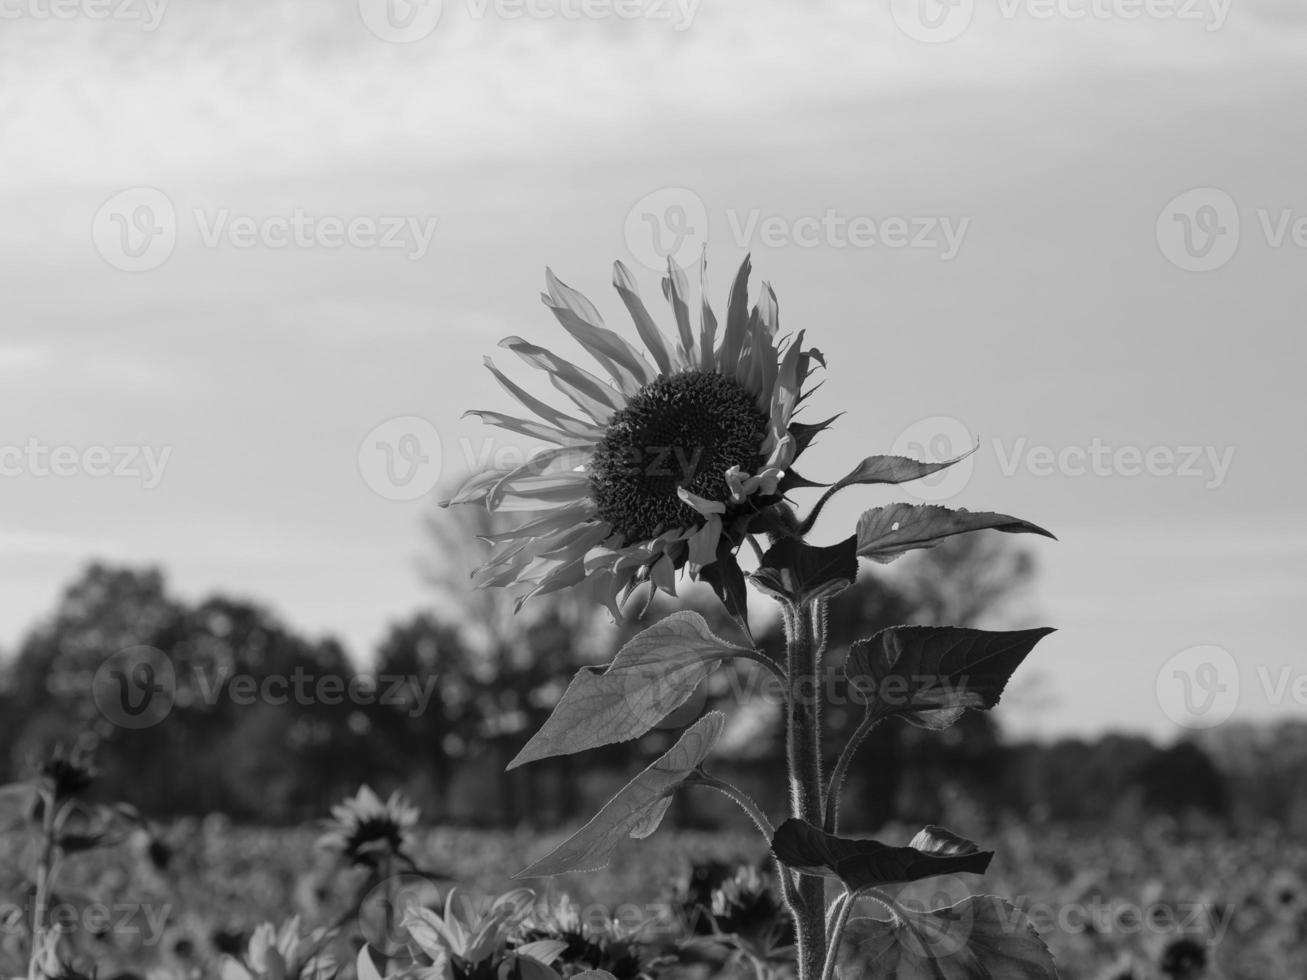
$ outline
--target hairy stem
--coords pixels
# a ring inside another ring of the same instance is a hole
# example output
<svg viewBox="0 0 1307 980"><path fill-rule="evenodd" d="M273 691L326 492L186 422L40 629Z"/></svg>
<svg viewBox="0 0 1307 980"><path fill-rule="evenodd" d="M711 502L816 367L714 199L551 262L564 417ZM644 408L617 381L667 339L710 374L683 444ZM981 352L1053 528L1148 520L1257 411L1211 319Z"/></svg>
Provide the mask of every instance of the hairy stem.
<svg viewBox="0 0 1307 980"><path fill-rule="evenodd" d="M820 710L821 674L820 649L814 637L814 609L790 606L785 612L789 690L787 718L787 749L790 783L791 815L817 825L821 824L823 816L823 788L821 768L821 723ZM826 950L824 882L819 876L798 874L792 908L796 923L799 980L818 980L824 968Z"/></svg>
<svg viewBox="0 0 1307 980"><path fill-rule="evenodd" d="M877 719L868 713L843 748L830 777L826 796L824 828L827 833L838 833L839 808L843 785L849 767L858 749L866 737L875 726Z"/></svg>
<svg viewBox="0 0 1307 980"><path fill-rule="evenodd" d="M856 893L847 893L837 900L838 908L836 916L831 926L828 941L829 950L827 959L821 976L823 980L834 980L838 954L844 931L857 897Z"/></svg>
<svg viewBox="0 0 1307 980"><path fill-rule="evenodd" d="M698 770L687 782L713 788L734 801L750 818L769 844L775 829L753 800L732 784L708 774L702 770Z"/></svg>

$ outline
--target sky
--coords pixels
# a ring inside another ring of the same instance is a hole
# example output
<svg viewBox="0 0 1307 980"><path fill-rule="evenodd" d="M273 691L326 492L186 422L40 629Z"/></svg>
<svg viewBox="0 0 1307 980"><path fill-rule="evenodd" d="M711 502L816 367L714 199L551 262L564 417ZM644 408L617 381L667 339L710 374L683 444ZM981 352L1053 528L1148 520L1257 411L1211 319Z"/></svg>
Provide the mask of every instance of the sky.
<svg viewBox="0 0 1307 980"><path fill-rule="evenodd" d="M0 500L0 648L12 648L89 558L162 566L182 596L230 592L260 598L302 632L338 635L364 661L390 623L429 601L417 568L429 550L419 526L440 490L472 464L527 451L460 414L509 404L480 363L510 333L572 352L538 298L546 265L590 297L616 329L631 329L609 279L615 258L634 269L652 308L664 255L694 259L705 244L716 306L745 253L779 296L783 329L804 329L831 367L812 412L848 414L805 458L804 475L833 479L873 452L932 456L978 443L976 456L934 485L847 492L817 526L819 542L838 540L863 508L903 499L1011 513L1054 530L1060 541L1029 540L1040 571L1031 615L1058 628L1028 665L1042 696L999 708L1006 729L1031 737L1132 730L1166 738L1221 721L1299 716L1307 709L1307 658L1297 621L1307 579L1307 519L1302 510L1302 286L1307 259L1306 12L1289 0L1049 0L820 2L708 0L431 0L80 2L55 16L48 0L0 2Z"/></svg>

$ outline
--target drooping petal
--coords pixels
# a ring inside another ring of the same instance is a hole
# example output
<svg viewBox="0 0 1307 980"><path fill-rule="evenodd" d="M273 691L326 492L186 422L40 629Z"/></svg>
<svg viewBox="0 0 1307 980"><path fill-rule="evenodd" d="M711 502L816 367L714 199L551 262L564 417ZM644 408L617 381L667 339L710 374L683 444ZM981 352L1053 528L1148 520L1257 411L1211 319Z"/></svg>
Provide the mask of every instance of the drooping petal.
<svg viewBox="0 0 1307 980"><path fill-rule="evenodd" d="M548 373L552 384L584 411L601 422L606 422L625 402L625 398L601 379L544 348L532 344L519 337L513 336L501 341L500 346L512 351L528 364Z"/></svg>
<svg viewBox="0 0 1307 980"><path fill-rule="evenodd" d="M540 537L560 530L591 518L597 510L592 502L587 500L562 508L552 509L541 516L509 530L493 534L478 535L479 539L493 545L501 542Z"/></svg>
<svg viewBox="0 0 1307 980"><path fill-rule="evenodd" d="M504 389L524 406L550 424L563 431L576 436L598 440L603 437L603 430L594 424L588 423L555 409L524 390L500 371L494 364L492 359L488 356L483 359L485 365ZM611 410L600 417L596 417L595 422L605 423L611 415Z"/></svg>
<svg viewBox="0 0 1307 980"><path fill-rule="evenodd" d="M649 576L656 588L671 596L676 596L675 566L671 556L665 553L650 566Z"/></svg>
<svg viewBox="0 0 1307 980"><path fill-rule="evenodd" d="M523 478L529 476L545 476L566 474L574 478L583 475L576 473L576 467L589 457L589 451L571 447L557 447L534 455L520 466L509 471L494 485L486 496L487 506L492 510L499 506L506 494L516 492Z"/></svg>
<svg viewBox="0 0 1307 980"><path fill-rule="evenodd" d="M653 378L653 373L637 349L615 332L604 327L599 313L583 295L563 283L548 269L546 275L549 292L541 297L563 327L605 368L626 394L632 395Z"/></svg>
<svg viewBox="0 0 1307 980"><path fill-rule="evenodd" d="M726 508L723 502L709 500L693 493L681 486L676 492L680 500L704 516L720 515L725 513Z"/></svg>
<svg viewBox="0 0 1307 980"><path fill-rule="evenodd" d="M491 411L481 410L471 410L464 413L464 417L473 416L480 418L484 422L536 439L564 446L579 446L591 444L591 440L567 433L541 422L523 419Z"/></svg>
<svg viewBox="0 0 1307 980"><path fill-rule="evenodd" d="M479 502L484 500L489 492L498 481L504 476L506 471L502 469L492 469L478 472L469 475L453 494L447 499L441 502L441 506Z"/></svg>
<svg viewBox="0 0 1307 980"><path fill-rule="evenodd" d="M714 514L695 534L689 541L689 556L688 560L691 570L697 572L700 568L713 563L716 559L716 553L722 530L722 519Z"/></svg>

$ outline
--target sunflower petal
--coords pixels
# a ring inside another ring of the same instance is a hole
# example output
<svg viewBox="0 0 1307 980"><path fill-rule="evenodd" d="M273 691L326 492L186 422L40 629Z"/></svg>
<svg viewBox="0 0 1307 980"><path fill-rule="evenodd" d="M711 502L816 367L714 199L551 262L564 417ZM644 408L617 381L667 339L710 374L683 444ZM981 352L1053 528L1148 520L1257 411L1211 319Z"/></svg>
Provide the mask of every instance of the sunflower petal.
<svg viewBox="0 0 1307 980"><path fill-rule="evenodd" d="M613 283L627 308L639 335L652 356L660 372L665 375L672 373L672 361L666 338L654 322L638 293L637 285L628 268L619 261L614 263L614 272Z"/></svg>
<svg viewBox="0 0 1307 980"><path fill-rule="evenodd" d="M483 359L484 364L504 389L525 407L547 422L563 431L577 436L591 438L596 440L601 439L604 431L594 424L588 423L555 409L524 390L505 375L495 366L492 359L488 356ZM596 418L595 422L606 422L611 412L603 418Z"/></svg>
<svg viewBox="0 0 1307 980"><path fill-rule="evenodd" d="M579 446L589 444L589 440L565 432L543 423L519 418L491 411L479 410L471 410L464 413L464 417L473 416L480 418L483 422L533 438L564 446Z"/></svg>
<svg viewBox="0 0 1307 980"><path fill-rule="evenodd" d="M441 507L483 501L494 485L504 474L505 470L485 470L470 474L451 496L441 502Z"/></svg>
<svg viewBox="0 0 1307 980"><path fill-rule="evenodd" d="M552 475L581 475L575 473L575 467L589 457L587 453L574 447L557 447L534 455L520 466L507 472L491 489L486 497L487 506L492 510L498 507L507 493L515 492L517 484L525 477L530 476L542 477Z"/></svg>
<svg viewBox="0 0 1307 980"><path fill-rule="evenodd" d="M704 566L712 564L716 559L716 553L722 530L722 519L714 514L690 540L689 545L689 564L692 571L696 571Z"/></svg>
<svg viewBox="0 0 1307 980"><path fill-rule="evenodd" d="M478 535L479 539L491 545L503 542L542 537L593 517L596 509L591 501L582 501L565 507L551 510L539 517L506 531L493 534Z"/></svg>
<svg viewBox="0 0 1307 980"><path fill-rule="evenodd" d="M700 259L699 272L701 299L701 332L699 345L700 361L700 370L711 371L714 365L717 323L716 317L711 308L709 299L710 295L707 276L706 245Z"/></svg>
<svg viewBox="0 0 1307 980"><path fill-rule="evenodd" d="M510 350L531 366L547 372L554 387L598 421L604 424L624 403L624 398L604 381L544 348L532 344L519 337L513 336L501 341L500 346Z"/></svg>
<svg viewBox="0 0 1307 980"><path fill-rule="evenodd" d="M749 326L748 303L748 280L751 269L751 258L747 255L741 264L729 294L727 316L720 356L720 372L726 375L738 377L737 373L748 337Z"/></svg>
<svg viewBox="0 0 1307 980"><path fill-rule="evenodd" d="M560 323L605 369L628 395L633 394L653 378L652 372L637 349L619 335L603 326L603 322L594 306L581 294L562 283L550 270L545 270L549 294L541 297Z"/></svg>
<svg viewBox="0 0 1307 980"><path fill-rule="evenodd" d="M687 300L688 292L688 281L683 270L669 257L667 275L662 281L662 286L665 297L673 309L681 341L680 350L687 365L693 365L697 363L695 340L691 326Z"/></svg>

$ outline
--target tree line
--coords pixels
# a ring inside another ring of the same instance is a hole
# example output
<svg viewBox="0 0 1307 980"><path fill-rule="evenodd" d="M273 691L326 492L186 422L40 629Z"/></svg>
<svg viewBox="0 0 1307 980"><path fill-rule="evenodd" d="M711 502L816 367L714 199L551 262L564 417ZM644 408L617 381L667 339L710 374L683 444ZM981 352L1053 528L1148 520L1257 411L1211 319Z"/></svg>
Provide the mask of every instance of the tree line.
<svg viewBox="0 0 1307 980"><path fill-rule="evenodd" d="M257 601L220 594L189 603L170 592L162 570L92 563L65 589L54 610L35 625L0 666L0 781L21 778L57 745L94 741L105 797L130 801L155 818L222 812L238 820L279 823L315 818L360 784L403 788L433 820L501 825L562 823L583 817L639 765L667 747L679 728L710 707L728 714L723 775L761 793L785 748L753 733L779 730L764 717L779 709L753 663L722 667L691 703L642 740L504 772L504 767L547 716L578 667L606 663L625 640L663 613L656 603L643 621L619 625L567 598L529 603L519 614L502 592L471 592L466 579L477 534L490 532L485 514L431 520L430 605L393 624L371 657L360 664L333 638L306 638ZM1268 819L1307 828L1307 724L1274 730L1229 726L1167 747L1124 734L1043 744L1008 743L990 716L973 712L940 739L894 723L875 730L848 784L870 825L969 808L980 816L1103 822L1161 813L1252 825ZM989 535L965 537L895 566L894 574L870 574L830 604L831 651L892 624L941 622L1002 628L1023 625L1021 607L1033 570L1029 557ZM116 653L144 646L167 660L172 680L162 718L142 728L125 725L96 700L97 680ZM683 825L714 826L732 819L710 794L679 800L673 814ZM736 628L713 610L708 596L700 608L724 637ZM756 637L767 649L781 648L778 625L765 625ZM833 732L858 721L837 709L827 719ZM1036 692L1016 690L1004 698L1029 701ZM1003 622L979 618L997 607Z"/></svg>

